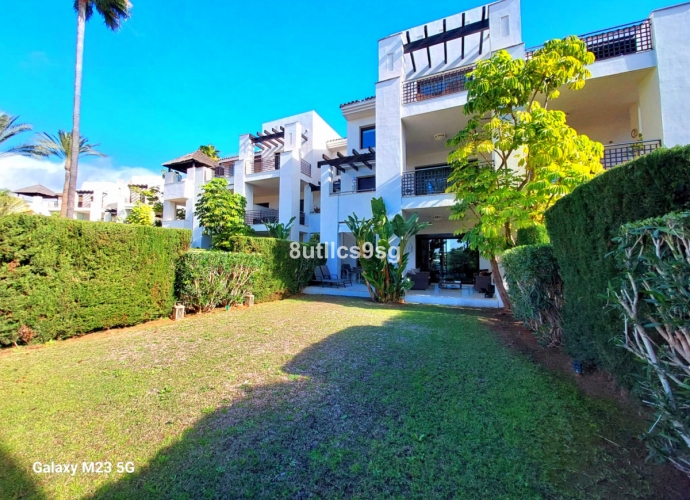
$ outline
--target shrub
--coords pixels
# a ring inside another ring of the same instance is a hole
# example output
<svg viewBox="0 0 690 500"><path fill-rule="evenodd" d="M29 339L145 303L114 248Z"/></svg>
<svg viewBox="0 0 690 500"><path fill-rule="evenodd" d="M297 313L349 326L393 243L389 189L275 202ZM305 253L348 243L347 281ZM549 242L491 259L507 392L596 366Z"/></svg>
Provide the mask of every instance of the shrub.
<svg viewBox="0 0 690 500"><path fill-rule="evenodd" d="M154 209L150 206L139 202L132 209L125 221L126 224L146 226L154 226L155 216Z"/></svg>
<svg viewBox="0 0 690 500"><path fill-rule="evenodd" d="M635 364L631 356L615 346L614 337L624 328L621 319L607 306L606 291L609 283L617 274L614 259L605 257L614 249L613 238L617 236L621 226L626 223L658 216L690 206L690 147L681 147L668 150L660 150L608 171L557 202L546 214L547 227L564 283L563 339L566 351L579 359L596 363L615 373L625 385L630 385Z"/></svg>
<svg viewBox="0 0 690 500"><path fill-rule="evenodd" d="M230 252L262 254L262 269L252 277L252 288L257 302L262 302L281 299L300 292L306 286L313 276L315 266L320 263L317 258L316 246L300 242L300 256L297 260L290 257L291 244L297 243L284 240L279 240L270 238L235 236L228 239L228 244ZM302 250L305 247L314 253L314 258L304 258Z"/></svg>
<svg viewBox="0 0 690 500"><path fill-rule="evenodd" d="M262 263L261 256L215 251L192 250L183 255L177 265L175 290L177 298L188 310L198 312L207 312L217 307L231 306L243 303L244 296L252 291L252 275L260 270Z"/></svg>
<svg viewBox="0 0 690 500"><path fill-rule="evenodd" d="M526 228L522 228L517 231L516 247L518 246L548 244L550 241L546 227L542 225L537 225Z"/></svg>
<svg viewBox="0 0 690 500"><path fill-rule="evenodd" d="M515 248L506 252L503 258L503 263L506 273L506 280L509 288L508 293L511 299L513 315L533 331L541 344L550 347L560 345L562 334L563 283L560 276L558 264L553 254L553 248L549 245L530 245Z"/></svg>
<svg viewBox="0 0 690 500"><path fill-rule="evenodd" d="M690 476L690 211L629 224L622 227L615 255L622 276L610 286L616 309L625 320L625 330L619 334L618 341L634 356L645 363L647 371L639 386L644 394L643 400L654 408L656 422L647 436L652 455L670 460L680 469Z"/></svg>
<svg viewBox="0 0 690 500"><path fill-rule="evenodd" d="M187 231L108 223L98 223L39 216L19 215L0 218L0 344L16 343L20 336L38 341L69 337L111 327L132 325L170 314L174 304L175 264L180 255L189 245L191 234Z"/></svg>

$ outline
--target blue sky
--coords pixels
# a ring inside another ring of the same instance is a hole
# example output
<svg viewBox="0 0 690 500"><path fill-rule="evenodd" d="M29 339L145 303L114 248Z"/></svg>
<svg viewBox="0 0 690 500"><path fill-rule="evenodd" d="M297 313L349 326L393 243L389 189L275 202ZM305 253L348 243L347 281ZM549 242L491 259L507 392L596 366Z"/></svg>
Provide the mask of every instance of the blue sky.
<svg viewBox="0 0 690 500"><path fill-rule="evenodd" d="M200 144L213 143L226 155L236 152L239 133L256 132L262 122L314 109L343 135L346 127L338 105L375 94L377 40L390 34L474 7L482 2L398 0L341 0L336 2L307 0L248 2L212 0L197 3L190 0L135 0L131 18L118 33L109 32L95 15L87 26L82 113L82 132L110 157L102 168L144 167L158 173L162 162L196 149ZM71 0L3 2L0 19L0 108L34 125L36 132L71 128L71 117L76 20ZM671 0L583 0L579 2L550 2L522 0L523 39L529 47L551 38L580 34L646 18L652 10L678 3Z"/></svg>

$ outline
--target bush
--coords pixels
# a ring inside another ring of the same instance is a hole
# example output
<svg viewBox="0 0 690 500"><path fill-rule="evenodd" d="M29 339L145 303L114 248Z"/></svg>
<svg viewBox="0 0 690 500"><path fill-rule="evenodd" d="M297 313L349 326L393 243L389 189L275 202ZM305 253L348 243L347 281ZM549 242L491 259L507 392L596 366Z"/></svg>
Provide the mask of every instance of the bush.
<svg viewBox="0 0 690 500"><path fill-rule="evenodd" d="M154 210L151 206L138 202L132 209L130 213L125 220L126 225L127 224L146 226L154 226L155 216Z"/></svg>
<svg viewBox="0 0 690 500"><path fill-rule="evenodd" d="M281 299L300 292L313 277L315 265L321 264L316 257L317 253L316 246L300 242L300 256L297 260L290 257L290 246L293 242L268 238L236 236L228 239L230 251L241 253L256 253L261 254L263 263L262 268L252 279L252 288L257 302L262 302ZM314 258L303 258L302 248L306 247L314 251Z"/></svg>
<svg viewBox="0 0 690 500"><path fill-rule="evenodd" d="M233 306L243 303L245 294L252 292L252 276L263 267L260 255L239 254L216 251L193 250L188 252L178 261L177 268L175 290L179 301L184 305L187 310L198 312L208 312L216 307Z"/></svg>
<svg viewBox="0 0 690 500"><path fill-rule="evenodd" d="M559 268L550 245L530 245L515 248L506 252L503 257L503 264L505 271L505 278L509 288L508 292L512 305L513 315L533 331L541 344L550 347L558 346L561 342L562 333L563 283L559 272Z"/></svg>
<svg viewBox="0 0 690 500"><path fill-rule="evenodd" d="M618 335L619 342L648 368L638 388L643 392L643 400L655 409L654 424L647 438L653 456L669 460L690 476L690 212L628 224L622 227L615 255L622 276L610 288L616 308L625 321L626 329Z"/></svg>
<svg viewBox="0 0 690 500"><path fill-rule="evenodd" d="M33 340L40 341L69 337L111 327L132 325L171 314L174 303L175 264L181 253L189 246L191 232L109 223L98 223L39 216L19 215L0 218L0 345Z"/></svg>
<svg viewBox="0 0 690 500"><path fill-rule="evenodd" d="M564 344L568 353L582 360L596 363L617 374L621 382L630 386L635 364L630 356L615 346L614 338L624 327L616 312L607 307L606 291L609 283L618 274L614 259L605 257L615 248L611 238L616 237L622 224L662 215L690 206L690 147L680 147L669 150L660 150L608 171L557 202L546 214L547 227L564 283Z"/></svg>
<svg viewBox="0 0 690 500"><path fill-rule="evenodd" d="M517 233L516 246L518 246L548 244L550 241L546 227L542 225L537 225L526 228L518 229Z"/></svg>

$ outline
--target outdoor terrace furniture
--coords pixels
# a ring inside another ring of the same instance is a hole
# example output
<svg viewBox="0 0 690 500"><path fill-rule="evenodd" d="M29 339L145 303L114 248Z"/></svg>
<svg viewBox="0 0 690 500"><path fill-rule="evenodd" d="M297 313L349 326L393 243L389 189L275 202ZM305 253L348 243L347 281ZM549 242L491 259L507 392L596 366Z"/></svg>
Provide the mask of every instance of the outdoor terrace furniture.
<svg viewBox="0 0 690 500"><path fill-rule="evenodd" d="M416 273L408 273L407 277L411 279L413 283L412 290L427 290L430 284L430 272L418 272Z"/></svg>
<svg viewBox="0 0 690 500"><path fill-rule="evenodd" d="M347 284L351 284L349 280L342 279L338 279L335 275L330 274L325 266L316 266L315 271L316 282L322 285L336 286L337 287L342 286L345 288Z"/></svg>
<svg viewBox="0 0 690 500"><path fill-rule="evenodd" d="M483 293L487 293L491 288L492 284L492 280L491 275L476 275L474 287L477 292Z"/></svg>
<svg viewBox="0 0 690 500"><path fill-rule="evenodd" d="M458 290L462 289L462 283L463 282L454 280L444 279L439 284L439 288L444 289L449 289Z"/></svg>

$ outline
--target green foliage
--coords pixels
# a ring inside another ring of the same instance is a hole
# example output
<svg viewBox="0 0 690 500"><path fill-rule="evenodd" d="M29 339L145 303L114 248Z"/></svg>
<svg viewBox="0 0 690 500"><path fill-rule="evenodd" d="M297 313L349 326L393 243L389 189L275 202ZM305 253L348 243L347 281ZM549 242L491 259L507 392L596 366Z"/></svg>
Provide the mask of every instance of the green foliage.
<svg viewBox="0 0 690 500"><path fill-rule="evenodd" d="M204 233L212 238L212 249L231 251L230 237L240 235L247 235L251 233L251 228L245 224L245 215L246 199L241 195L232 193L227 186L227 180L223 178L215 178L203 186L203 191L199 196L196 206L195 214L204 229Z"/></svg>
<svg viewBox="0 0 690 500"><path fill-rule="evenodd" d="M243 304L245 294L252 292L252 276L263 267L261 256L256 254L244 254L215 251L191 250L182 256L177 265L175 290L178 299L189 311L208 312L217 307L232 306Z"/></svg>
<svg viewBox="0 0 690 500"><path fill-rule="evenodd" d="M349 216L345 222L355 238L357 247L361 255L360 261L363 270L362 276L373 301L385 303L402 301L406 291L412 287L412 281L404 275L409 258L406 248L411 239L429 224L419 222L417 212L406 221L400 214L396 214L392 220L388 218L383 198L373 198L371 202L373 217L369 219L359 219L356 214ZM397 240L397 258L391 262L391 249Z"/></svg>
<svg viewBox="0 0 690 500"><path fill-rule="evenodd" d="M552 347L560 345L562 333L563 283L559 273L559 268L551 246L543 244L522 246L509 250L504 254L503 264L514 317L524 322L525 326L532 330L541 344L548 347Z"/></svg>
<svg viewBox="0 0 690 500"><path fill-rule="evenodd" d="M516 246L518 246L548 244L550 241L547 230L545 225L541 224L535 224L537 225L519 229L517 232Z"/></svg>
<svg viewBox="0 0 690 500"><path fill-rule="evenodd" d="M608 171L555 204L546 214L547 227L564 282L564 344L568 353L584 361L591 361L618 375L620 381L628 385L633 381L628 377L634 369L632 358L616 346L613 340L623 329L623 323L617 313L608 308L605 295L608 285L618 274L614 259L605 257L614 249L612 241L623 224L656 216L690 207L690 146L660 150Z"/></svg>
<svg viewBox="0 0 690 500"><path fill-rule="evenodd" d="M284 239L286 240L290 238L290 232L293 224L296 219L297 218L293 216L287 224L276 222L264 222L269 234L269 237L277 239Z"/></svg>
<svg viewBox="0 0 690 500"><path fill-rule="evenodd" d="M138 202L132 209L125 221L126 224L145 226L153 226L155 219L154 209L149 205Z"/></svg>
<svg viewBox="0 0 690 500"><path fill-rule="evenodd" d="M220 152L214 145L210 144L208 145L203 145L199 147L199 151L200 151L204 154L210 158L214 160L220 160Z"/></svg>
<svg viewBox="0 0 690 500"><path fill-rule="evenodd" d="M323 261L317 258L318 248L314 245L270 238L250 237L235 236L228 239L229 252L260 254L263 263L261 268L252 278L252 288L257 302L263 302L285 298L300 292L314 276L314 267ZM290 255L292 245L299 245L299 258L293 259ZM307 258L305 258L303 249L306 249Z"/></svg>
<svg viewBox="0 0 690 500"><path fill-rule="evenodd" d="M159 188L155 186L148 188L143 188L135 185L131 185L130 188L131 191L139 194L143 197L146 204L151 205L155 214L162 214L163 210L163 206L162 195Z"/></svg>
<svg viewBox="0 0 690 500"><path fill-rule="evenodd" d="M21 331L24 341L43 341L80 335L96 330L135 324L170 314L174 303L174 279L175 265L180 253L188 247L191 236L189 231L172 230L117 224L97 223L50 217L16 215L0 218L0 344L17 343Z"/></svg>
<svg viewBox="0 0 690 500"><path fill-rule="evenodd" d="M645 376L640 378L638 387L643 394L643 401L654 408L654 424L645 438L654 458L669 460L678 468L690 476L690 211L627 224L621 228L620 237L615 240L618 245L615 254L621 277L609 286L614 305L625 321L625 332L618 335L618 342L647 367Z"/></svg>
<svg viewBox="0 0 690 500"><path fill-rule="evenodd" d="M0 147L17 136L32 129L31 125L17 123L18 117L14 117L0 111ZM29 144L23 144L9 148L4 151L0 150L0 158L14 155L33 156L39 156L43 155L37 149L35 145Z"/></svg>
<svg viewBox="0 0 690 500"><path fill-rule="evenodd" d="M25 201L15 196L10 195L10 191L6 189L0 189L0 217L14 214L31 213L31 209Z"/></svg>

